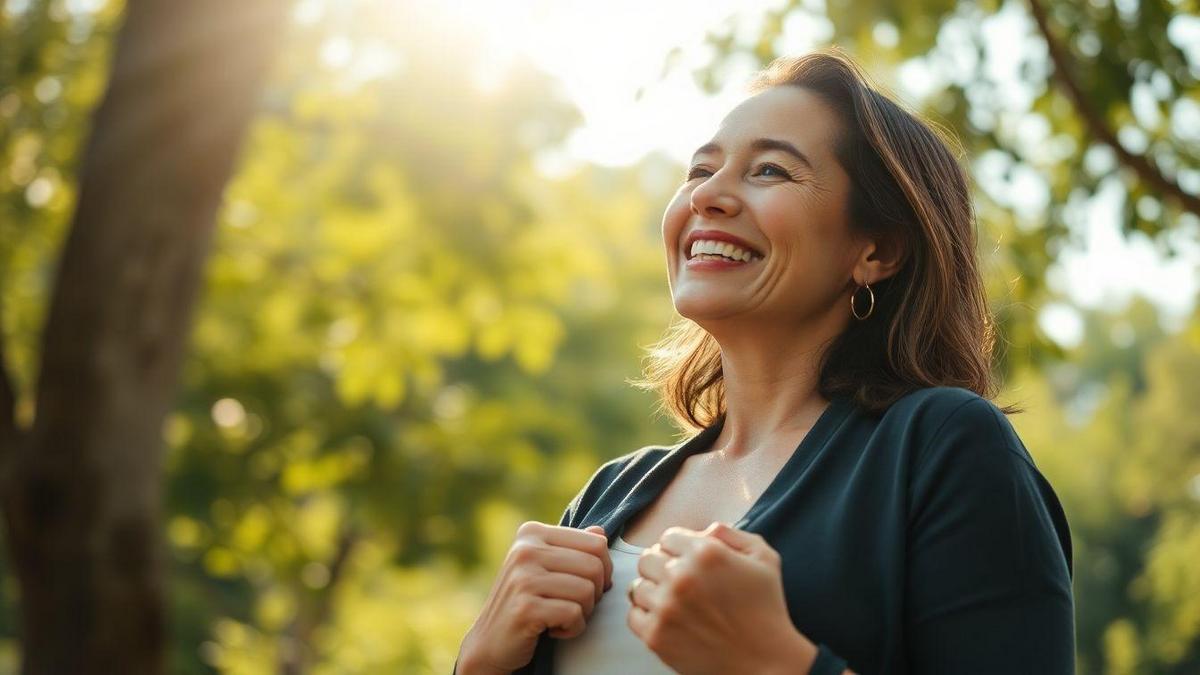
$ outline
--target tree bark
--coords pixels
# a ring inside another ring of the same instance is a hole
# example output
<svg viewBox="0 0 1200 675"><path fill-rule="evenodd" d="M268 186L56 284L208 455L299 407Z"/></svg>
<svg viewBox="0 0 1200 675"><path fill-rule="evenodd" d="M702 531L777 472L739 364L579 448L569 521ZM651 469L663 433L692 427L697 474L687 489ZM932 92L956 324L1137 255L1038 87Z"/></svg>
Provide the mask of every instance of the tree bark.
<svg viewBox="0 0 1200 675"><path fill-rule="evenodd" d="M8 466L4 502L9 544L20 584L23 673L159 673L165 668L166 625L161 538L161 423L172 404L194 305L221 195L257 101L259 87L286 20L287 0L234 1L128 0L106 95L96 112L80 175L79 199L60 260L44 332L32 429L17 429L11 412L14 396L0 364L0 438Z"/></svg>

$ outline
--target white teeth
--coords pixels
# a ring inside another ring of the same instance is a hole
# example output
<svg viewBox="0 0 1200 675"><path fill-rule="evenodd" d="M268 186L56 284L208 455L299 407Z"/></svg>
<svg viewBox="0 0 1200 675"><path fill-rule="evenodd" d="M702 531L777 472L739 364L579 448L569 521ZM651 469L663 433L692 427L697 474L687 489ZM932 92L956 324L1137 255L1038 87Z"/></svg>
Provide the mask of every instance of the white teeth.
<svg viewBox="0 0 1200 675"><path fill-rule="evenodd" d="M690 253L693 257L698 255L705 254L717 255L736 260L747 262L754 258L754 254L750 251L730 243L721 241L700 239L693 242Z"/></svg>

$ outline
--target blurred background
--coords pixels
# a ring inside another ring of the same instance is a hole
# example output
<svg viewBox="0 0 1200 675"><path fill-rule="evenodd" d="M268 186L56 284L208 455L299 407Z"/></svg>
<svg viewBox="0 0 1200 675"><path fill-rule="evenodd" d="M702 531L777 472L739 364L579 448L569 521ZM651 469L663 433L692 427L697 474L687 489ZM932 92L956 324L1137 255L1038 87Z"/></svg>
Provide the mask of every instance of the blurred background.
<svg viewBox="0 0 1200 675"><path fill-rule="evenodd" d="M873 0L756 0L739 2L302 0L290 4L219 206L174 395L154 454L165 493L160 519L166 666L171 673L448 673L520 522L552 522L600 463L641 446L679 438L650 395L626 383L639 375L643 351L673 319L659 233L660 218L694 148L708 140L752 73L771 59L835 43L855 57L886 92L959 138L975 185L981 258L1001 334L996 370L1006 385L1002 400L1028 408L1011 420L1064 503L1073 532L1079 673L1198 673L1200 666L1200 318L1195 307L1200 268L1200 7L1193 0L979 0L896 3ZM32 423L55 268L76 208L82 157L127 7L118 0L0 0L0 331L18 422ZM0 560L0 673L20 670L22 593L7 544Z"/></svg>

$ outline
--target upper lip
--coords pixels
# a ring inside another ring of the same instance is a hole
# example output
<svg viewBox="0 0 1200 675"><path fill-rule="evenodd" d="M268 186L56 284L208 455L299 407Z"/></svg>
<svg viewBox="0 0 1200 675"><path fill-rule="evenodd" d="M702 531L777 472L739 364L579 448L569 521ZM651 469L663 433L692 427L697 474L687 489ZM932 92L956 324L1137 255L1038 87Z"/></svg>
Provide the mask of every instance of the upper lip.
<svg viewBox="0 0 1200 675"><path fill-rule="evenodd" d="M713 240L727 242L748 250L757 257L762 257L762 253L754 246L745 240L730 233L718 230L710 230L701 229L692 231L686 238L684 244L684 257L690 259L692 246L695 241L700 240Z"/></svg>

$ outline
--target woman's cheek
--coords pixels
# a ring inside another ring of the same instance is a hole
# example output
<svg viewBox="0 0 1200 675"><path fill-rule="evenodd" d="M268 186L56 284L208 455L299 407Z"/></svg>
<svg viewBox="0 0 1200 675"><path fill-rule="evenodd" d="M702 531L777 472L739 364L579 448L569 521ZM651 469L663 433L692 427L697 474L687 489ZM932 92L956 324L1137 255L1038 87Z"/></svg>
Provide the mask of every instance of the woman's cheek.
<svg viewBox="0 0 1200 675"><path fill-rule="evenodd" d="M663 241L668 253L680 244L679 239L687 219L689 199L680 191L668 206L663 219Z"/></svg>

